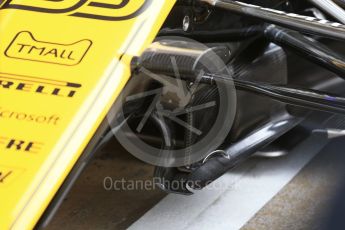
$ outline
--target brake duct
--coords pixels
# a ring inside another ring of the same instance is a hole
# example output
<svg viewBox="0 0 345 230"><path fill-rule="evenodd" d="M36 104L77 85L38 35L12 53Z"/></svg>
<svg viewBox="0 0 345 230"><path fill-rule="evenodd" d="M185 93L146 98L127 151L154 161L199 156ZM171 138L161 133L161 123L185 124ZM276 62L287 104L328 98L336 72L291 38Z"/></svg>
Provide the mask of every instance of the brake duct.
<svg viewBox="0 0 345 230"><path fill-rule="evenodd" d="M296 126L303 120L305 116L297 117L283 113L277 115L269 122L262 125L236 142L223 149L222 154L217 151L210 154L207 158L191 171L182 171L177 168L167 168L157 167L154 176L160 178L160 185L165 191L186 194L192 194L191 189L200 189L213 181L233 167L234 167ZM235 77L234 79L219 74L205 73L200 79L202 83L213 85L217 82L225 84L233 84L239 89L263 95L282 102L315 110L319 110L336 113L345 114L345 99L341 97L332 96L325 93L277 85L264 84L256 82L241 80ZM142 62L140 58L133 61L133 68L140 71L140 68L144 68L157 74L163 74L172 77L174 72L170 62L162 63L162 60L170 60L169 58L172 54L168 52L169 48L160 45L151 50L149 48L143 55L143 59L149 62ZM183 69L182 79L189 81L195 81L197 76L198 69ZM170 181L178 181L184 185L177 190L169 187ZM218 53L226 53L226 51L218 50ZM193 57L193 53L188 54Z"/></svg>

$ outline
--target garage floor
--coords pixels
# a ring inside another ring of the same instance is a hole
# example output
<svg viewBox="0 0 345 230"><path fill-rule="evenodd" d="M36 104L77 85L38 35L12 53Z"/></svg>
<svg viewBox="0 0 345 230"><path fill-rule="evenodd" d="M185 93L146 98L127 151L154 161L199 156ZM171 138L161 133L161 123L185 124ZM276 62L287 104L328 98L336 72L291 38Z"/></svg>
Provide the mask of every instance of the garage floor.
<svg viewBox="0 0 345 230"><path fill-rule="evenodd" d="M267 159L257 158L251 160L220 178L216 183L221 187L200 191L191 197L185 197L177 195L167 195L158 189L147 191L143 190L127 191L107 191L103 184L105 178L109 177L115 180L151 180L153 168L137 160L116 144L107 147L102 155L93 160L83 173L66 199L48 229L76 229L156 229L160 228L169 229L247 229L321 229L322 224L326 222L326 214L340 183L344 178L345 154L340 150L345 149L345 138L341 137L330 141L323 135L316 133L298 146L287 156L275 159Z"/></svg>
<svg viewBox="0 0 345 230"><path fill-rule="evenodd" d="M151 180L153 172L153 167L141 162L128 153L120 145L110 146L104 151L105 153L93 160L78 180L61 207L48 229L61 229L62 222L65 229L125 229L139 218L153 206L163 198L166 194L158 189L149 191L140 190L130 191L117 191L113 190L109 191L105 189L103 184L106 177L114 178L112 180L120 180L124 178L127 180ZM117 149L116 153L107 149Z"/></svg>
<svg viewBox="0 0 345 230"><path fill-rule="evenodd" d="M339 150L340 145L344 147L345 137L332 142L327 146L288 184L264 207L242 228L246 230L275 229L320 229L324 227L323 224L327 221L327 217L336 192L339 188L339 181L344 180L345 160L345 155L341 156Z"/></svg>

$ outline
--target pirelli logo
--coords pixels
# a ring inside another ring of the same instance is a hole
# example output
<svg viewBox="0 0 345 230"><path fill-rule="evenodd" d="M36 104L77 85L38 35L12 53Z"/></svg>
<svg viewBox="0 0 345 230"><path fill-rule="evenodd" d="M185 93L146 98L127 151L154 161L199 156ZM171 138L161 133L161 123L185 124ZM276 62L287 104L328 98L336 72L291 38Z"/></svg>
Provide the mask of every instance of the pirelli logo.
<svg viewBox="0 0 345 230"><path fill-rule="evenodd" d="M82 86L82 85L77 83L67 82L31 76L19 75L4 73L0 73L0 93L4 90L8 90L12 91L29 93L38 95L47 96L51 96L63 98L74 98Z"/></svg>
<svg viewBox="0 0 345 230"><path fill-rule="evenodd" d="M58 14L66 14L70 16L101 20L110 21L118 21L131 19L136 17L146 10L151 3L152 0L33 0L0 0L0 5L2 10L9 9L13 9L31 11L43 13Z"/></svg>

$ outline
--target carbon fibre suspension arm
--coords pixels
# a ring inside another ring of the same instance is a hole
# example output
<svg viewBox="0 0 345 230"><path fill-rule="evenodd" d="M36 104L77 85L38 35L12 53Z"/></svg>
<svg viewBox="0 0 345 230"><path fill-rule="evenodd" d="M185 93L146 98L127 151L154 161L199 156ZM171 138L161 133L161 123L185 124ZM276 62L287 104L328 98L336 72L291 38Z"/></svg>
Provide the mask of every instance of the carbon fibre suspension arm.
<svg viewBox="0 0 345 230"><path fill-rule="evenodd" d="M343 41L345 41L345 25L340 23L328 21L329 20L318 19L313 17L300 15L293 13L289 13L269 8L265 8L260 6L244 3L239 1L227 0L199 0L200 2L208 4L212 6L217 7L231 11L231 12L256 18L261 20L295 30L299 31L303 33L321 36Z"/></svg>

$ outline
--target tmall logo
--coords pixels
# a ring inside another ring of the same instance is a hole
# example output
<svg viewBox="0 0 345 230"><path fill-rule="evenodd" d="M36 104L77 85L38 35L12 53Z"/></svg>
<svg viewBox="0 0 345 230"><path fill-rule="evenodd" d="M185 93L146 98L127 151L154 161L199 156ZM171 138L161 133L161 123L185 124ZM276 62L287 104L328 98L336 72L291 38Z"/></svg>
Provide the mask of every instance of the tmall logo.
<svg viewBox="0 0 345 230"><path fill-rule="evenodd" d="M10 58L14 58L19 59L46 63L63 65L72 66L79 64L83 59L89 50L92 44L92 40L83 40L68 44L62 44L43 41L37 40L31 32L27 31L22 31L17 34L8 47L5 52L5 55Z"/></svg>
<svg viewBox="0 0 345 230"><path fill-rule="evenodd" d="M0 0L1 9L14 9L31 11L43 13L60 14L67 14L71 16L110 21L116 21L127 20L135 17L139 15L146 10L146 8L150 5L152 0L34 0L36 1L28 0L7 0L9 1Z"/></svg>

